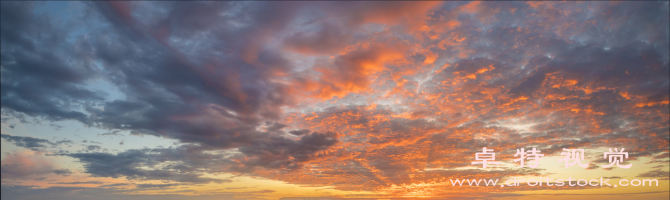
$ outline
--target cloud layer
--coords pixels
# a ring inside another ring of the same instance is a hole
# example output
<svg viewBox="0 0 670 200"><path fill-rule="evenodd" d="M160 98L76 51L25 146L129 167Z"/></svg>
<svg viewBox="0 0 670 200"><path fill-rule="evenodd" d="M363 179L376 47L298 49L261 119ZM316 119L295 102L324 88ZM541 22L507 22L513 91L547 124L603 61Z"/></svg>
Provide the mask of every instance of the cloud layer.
<svg viewBox="0 0 670 200"><path fill-rule="evenodd" d="M421 194L443 196L472 192L451 190L444 184L447 177L504 177L551 174L543 169L509 169L493 171L467 169L476 150L486 146L497 151L501 160L510 160L516 148L536 147L548 155L557 155L564 148L592 149L625 146L632 160L647 158L667 159L669 139L670 66L668 2L77 2L75 14L53 16L38 2L2 2L1 98L3 115L18 119L33 118L51 121L73 121L112 132L129 131L132 136L153 136L178 140L178 146L127 150L120 152L53 152L49 154L77 159L87 174L98 177L169 181L178 184L201 184L231 182L211 175L226 173L255 176L309 186L330 186L343 191L370 191L402 196ZM68 141L55 142L39 138L2 134L2 138L17 146L40 151ZM14 167L23 158L7 157L3 163L3 185L5 173L20 176L27 174ZM31 173L72 174L64 169L33 168ZM139 190L168 186L137 185ZM643 173L642 177L657 176L660 170ZM100 145L88 145L88 151L101 150Z"/></svg>

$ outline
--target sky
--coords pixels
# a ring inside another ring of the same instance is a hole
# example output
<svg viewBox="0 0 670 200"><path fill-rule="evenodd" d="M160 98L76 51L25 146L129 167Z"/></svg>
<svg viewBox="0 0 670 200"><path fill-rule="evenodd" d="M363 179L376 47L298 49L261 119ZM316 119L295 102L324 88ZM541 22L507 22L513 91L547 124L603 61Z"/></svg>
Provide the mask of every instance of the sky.
<svg viewBox="0 0 670 200"><path fill-rule="evenodd" d="M373 199L670 199L670 18L668 1L597 1L575 2L541 1L421 1L359 2L315 1L293 2L230 1L205 2L193 1L160 2L156 1L34 1L24 2L2 1L0 9L1 123L1 194L3 199L44 199L67 200L92 199L198 199ZM531 186L524 182L514 187L502 185L510 179L568 179L605 179L614 185L621 180L657 179L659 186ZM494 187L453 186L453 180L500 179ZM537 163L530 155L522 167L518 160L521 151L535 148L544 155ZM628 153L615 164L604 153L613 151ZM472 164L485 158L485 153L495 153L494 165ZM569 154L572 149L584 151L578 155Z"/></svg>

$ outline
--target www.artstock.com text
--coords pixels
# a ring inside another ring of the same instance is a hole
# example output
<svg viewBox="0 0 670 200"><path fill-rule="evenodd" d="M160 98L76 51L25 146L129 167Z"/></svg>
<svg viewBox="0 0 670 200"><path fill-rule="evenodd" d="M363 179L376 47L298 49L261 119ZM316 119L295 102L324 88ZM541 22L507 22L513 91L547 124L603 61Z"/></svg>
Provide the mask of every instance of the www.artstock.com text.
<svg viewBox="0 0 670 200"><path fill-rule="evenodd" d="M658 186L658 179L632 179L634 180L621 179L616 183L609 184L610 179L601 177L600 179L573 179L571 176L566 179L552 179L548 178L532 179L527 180L515 178L509 179L504 183L498 184L499 179L450 179L452 186L498 186L503 187L526 186L535 186L533 187L543 186L550 187L555 186L559 187L564 186L598 186L613 187L624 186L622 187L631 186Z"/></svg>

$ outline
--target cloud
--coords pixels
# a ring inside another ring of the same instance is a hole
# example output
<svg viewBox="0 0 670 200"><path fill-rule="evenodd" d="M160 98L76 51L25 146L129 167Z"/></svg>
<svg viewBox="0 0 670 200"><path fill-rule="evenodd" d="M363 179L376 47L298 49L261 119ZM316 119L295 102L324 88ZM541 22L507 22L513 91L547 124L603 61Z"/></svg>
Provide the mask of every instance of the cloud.
<svg viewBox="0 0 670 200"><path fill-rule="evenodd" d="M311 132L311 131L306 129L303 129L299 130L289 131L289 133L294 135L299 136L307 134Z"/></svg>
<svg viewBox="0 0 670 200"><path fill-rule="evenodd" d="M337 133L333 132L328 132L322 133L315 132L303 135L298 141L287 138L270 138L270 140L257 143L250 146L240 147L239 150L244 156L235 158L241 165L234 166L233 170L250 171L257 167L261 167L273 169L298 169L302 168L302 163L319 157L318 153L324 153L332 146L339 142Z"/></svg>
<svg viewBox="0 0 670 200"><path fill-rule="evenodd" d="M315 70L321 74L317 80L311 80L307 78L299 80L297 84L301 85L304 91L312 91L311 96L323 99L330 99L334 97L343 97L351 93L360 93L368 91L372 80L369 78L385 70L387 65L403 62L408 49L406 45L391 42L387 43L381 42L370 44L362 44L358 49L336 57L331 63L324 63L320 66L315 67Z"/></svg>
<svg viewBox="0 0 670 200"><path fill-rule="evenodd" d="M181 184L139 184L138 183L137 188L142 189L159 189L168 188L178 186Z"/></svg>
<svg viewBox="0 0 670 200"><path fill-rule="evenodd" d="M185 146L181 148L150 149L130 150L116 154L102 153L87 153L59 154L71 157L76 158L82 162L84 166L85 172L98 177L113 177L111 178L125 177L131 180L161 180L182 182L189 183L207 183L214 182L218 183L230 181L226 180L203 177L203 172L216 173L220 173L220 171L213 171L203 170L209 167L225 164L225 160L221 159L213 160L206 160L207 157L216 156L200 152L188 152Z"/></svg>
<svg viewBox="0 0 670 200"><path fill-rule="evenodd" d="M57 169L52 171L54 172L52 173L59 175L68 176L73 173L71 170L67 169Z"/></svg>
<svg viewBox="0 0 670 200"><path fill-rule="evenodd" d="M86 150L91 151L100 150L101 148L101 146L97 145L87 145L86 148Z"/></svg>
<svg viewBox="0 0 670 200"><path fill-rule="evenodd" d="M105 182L97 181L79 181L75 182L58 182L55 184L102 184Z"/></svg>
<svg viewBox="0 0 670 200"><path fill-rule="evenodd" d="M3 134L0 136L10 142L14 143L14 145L21 147L29 148L31 149L35 149L43 147L48 147L45 145L52 145L56 144L49 141L49 140L30 137L16 136L15 136Z"/></svg>
<svg viewBox="0 0 670 200"><path fill-rule="evenodd" d="M661 178L661 180L666 180L670 179L669 176L670 173L668 171L664 171L660 169L656 170L654 170L642 173L637 176L637 177L646 178Z"/></svg>
<svg viewBox="0 0 670 200"><path fill-rule="evenodd" d="M20 152L12 154L7 154L5 158L2 161L2 169L1 171L3 179L22 179L55 173L56 173L55 166L53 162L44 158L41 155Z"/></svg>
<svg viewBox="0 0 670 200"><path fill-rule="evenodd" d="M147 199L158 199L175 200L187 198L196 200L217 199L231 200L234 199L233 194L203 195L198 196L186 195L180 195L172 194L168 195L162 194L147 195L141 194L118 194L121 190L110 188L99 188L77 187L59 187L41 188L28 186L8 185L1 185L2 192L0 193L3 199L59 199L81 200L90 199L91 196L96 196L97 199L105 200L122 199L136 200Z"/></svg>
<svg viewBox="0 0 670 200"><path fill-rule="evenodd" d="M1 86L2 90L2 108L10 109L31 116L43 117L52 120L59 120L72 119L86 122L87 115L74 109L85 103L103 100L103 93L90 90L81 86L85 81L95 77L94 71L86 61L86 56L83 51L64 47L63 39L67 37L67 33L45 18L36 17L28 11L33 9L33 4L28 2L20 2L10 3L2 3L2 35L3 47L8 47L2 54L2 63L3 69Z"/></svg>
<svg viewBox="0 0 670 200"><path fill-rule="evenodd" d="M0 137L3 138L17 146L27 148L32 150L37 151L41 150L47 147L51 147L56 146L63 144L70 144L74 142L70 140L62 140L54 142L49 141L49 140L31 137L25 136L17 136L2 134Z"/></svg>
<svg viewBox="0 0 670 200"><path fill-rule="evenodd" d="M326 24L314 33L308 33L302 32L296 33L286 38L283 42L287 49L295 51L302 54L333 54L338 53L346 48L350 44L353 39L351 34L345 33L345 28L330 24Z"/></svg>

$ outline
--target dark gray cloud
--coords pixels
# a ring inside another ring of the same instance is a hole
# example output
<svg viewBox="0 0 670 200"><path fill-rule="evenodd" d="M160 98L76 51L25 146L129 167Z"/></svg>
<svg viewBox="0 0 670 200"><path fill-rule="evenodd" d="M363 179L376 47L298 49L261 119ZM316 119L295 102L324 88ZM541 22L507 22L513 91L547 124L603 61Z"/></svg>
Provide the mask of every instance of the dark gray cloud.
<svg viewBox="0 0 670 200"><path fill-rule="evenodd" d="M34 14L35 2L3 2L3 50L2 109L52 120L74 119L88 125L115 130L128 130L132 133L174 138L186 143L196 143L210 149L226 149L243 146L269 144L303 145L295 148L291 152L305 148L310 152L327 148L330 144L318 134L304 136L302 141L313 140L315 148L307 147L302 143L292 143L282 136L272 136L270 132L261 132L256 129L269 120L277 120L280 113L279 107L289 105L292 97L286 94L287 86L267 80L272 74L289 72L288 62L279 52L263 47L264 38L273 31L285 28L293 15L291 11L298 8L294 5L281 3L227 2L195 3L157 3L155 8L166 8L170 12L162 13L150 8L141 19L127 14L144 5L127 2L99 2L82 4L85 14L74 15L75 19L86 19L86 24L102 23L112 25L107 27L88 28L86 35L73 36L69 30L59 28L54 21ZM85 86L96 79L101 79L111 83L125 94L126 98L104 102L105 92ZM91 166L90 173L106 176L154 177L167 171L139 172L121 168L104 173ZM212 42L212 46L200 46L201 52L182 51L193 44L172 42L165 37L186 39L207 32L204 41ZM78 153L84 163L94 166L96 159L114 159L124 155L101 154L90 157ZM20 145L41 147L49 141L26 141ZM231 24L244 23L243 28L233 29L219 24L223 21ZM236 47L243 49L232 56L220 56ZM180 180L196 182L213 180L201 179L188 180L183 176ZM85 148L90 151L101 149L96 145L90 145ZM223 12L236 12L239 16L219 15ZM276 132L281 128L278 123L268 131ZM201 120L201 116L217 120ZM309 156L300 155L300 162ZM238 41L237 36L249 37Z"/></svg>
<svg viewBox="0 0 670 200"><path fill-rule="evenodd" d="M179 184L138 184L135 186L139 189L160 189L169 188L181 185Z"/></svg>
<svg viewBox="0 0 670 200"><path fill-rule="evenodd" d="M43 117L50 120L59 120L72 119L87 122L87 115L79 110L86 104L103 100L104 93L93 91L84 87L87 80L95 77L95 70L89 65L83 51L70 48L70 44L64 42L68 36L66 31L46 18L34 15L31 11L35 8L32 2L2 2L2 34L1 38L3 50L1 56L2 70L3 68L1 87L2 108L10 109L30 116Z"/></svg>
<svg viewBox="0 0 670 200"><path fill-rule="evenodd" d="M86 145L86 150L91 151L100 150L101 148L101 146L99 145L88 145L87 147Z"/></svg>
<svg viewBox="0 0 670 200"><path fill-rule="evenodd" d="M142 195L118 194L121 192L128 192L128 190L124 190L112 188L101 188L79 187L56 187L44 188L29 186L3 185L0 187L1 191L0 196L4 199L26 200L35 199L57 199L80 200L90 199L94 195L96 199L105 200L125 199L132 200L154 199L177 200L186 198L197 200L219 199L226 200L234 200L234 194L230 193L213 195L208 195L192 196L172 194Z"/></svg>
<svg viewBox="0 0 670 200"><path fill-rule="evenodd" d="M115 184L110 184L102 185L99 187L118 187L122 186L131 185L128 183L113 183Z"/></svg>
<svg viewBox="0 0 670 200"><path fill-rule="evenodd" d="M289 133L294 135L299 136L310 133L312 131L305 129L301 129L299 130L289 131Z"/></svg>
<svg viewBox="0 0 670 200"><path fill-rule="evenodd" d="M63 155L79 159L84 165L85 172L94 176L119 178L117 177L125 177L129 179L148 180L160 180L192 183L227 182L226 180L202 177L203 172L212 173L219 173L222 171L212 170L208 170L208 167L224 166L227 161L221 156L213 155L197 151L188 152L185 146L181 148L151 149L130 150L116 154L102 153L85 153L63 154ZM207 158L217 158L219 159L208 160Z"/></svg>
<svg viewBox="0 0 670 200"><path fill-rule="evenodd" d="M53 173L59 175L68 176L73 173L71 170L67 169L56 169L58 170L53 170Z"/></svg>
<svg viewBox="0 0 670 200"><path fill-rule="evenodd" d="M101 184L104 184L104 182L98 181L78 181L76 182L57 182L54 184L99 184L97 185Z"/></svg>
<svg viewBox="0 0 670 200"><path fill-rule="evenodd" d="M65 144L71 144L74 142L70 140L61 140L54 142L44 139L25 136L17 136L2 134L0 137L7 140L7 141L12 143L17 146L26 148L34 150L39 150L43 149L47 147L52 147Z"/></svg>
<svg viewBox="0 0 670 200"><path fill-rule="evenodd" d="M47 145L53 145L57 144L48 140L30 137L19 136L15 136L3 134L0 137L12 143L17 146L22 147L33 149L44 148L42 147L47 147Z"/></svg>
<svg viewBox="0 0 670 200"><path fill-rule="evenodd" d="M103 153L89 153L55 154L76 158L83 163L86 173L101 177L125 177L129 179L148 180L161 180L192 183L227 182L231 180L214 179L202 177L204 173L215 174L226 172L251 172L257 167L273 169L300 169L303 163L317 157L317 153L326 150L333 145L339 142L337 133L331 132L321 133L315 132L310 134L305 134L297 140L276 136L270 138L260 139L248 147L240 147L240 153L233 154L229 153L206 153L207 148L186 145L175 148L165 148L129 150L115 154ZM240 162L236 162L231 159L240 160Z"/></svg>
<svg viewBox="0 0 670 200"><path fill-rule="evenodd" d="M339 142L337 133L331 132L322 133L315 132L303 135L298 141L290 138L276 136L263 141L257 141L249 146L240 147L239 150L248 159L241 163L243 167L235 166L233 169L237 171L252 171L256 167L262 167L274 169L298 169L302 167L302 163L316 157L316 153L325 150Z"/></svg>
<svg viewBox="0 0 670 200"><path fill-rule="evenodd" d="M141 23L124 15L129 6L126 2L106 4L102 3L84 9L90 12L100 10L102 14L89 13L93 22L110 21L118 31L98 30L91 31L108 31L104 36L91 38L75 38L75 48L90 53L79 57L63 57L55 54L66 54L75 51L67 41L67 31L56 28L50 20L32 15L33 3L3 2L3 48L3 52L2 107L33 116L40 116L51 120L74 119L90 125L127 130L135 130L158 135L159 131L179 127L183 130L170 131L171 137L196 142L205 141L209 138L222 136L231 142L216 143L223 147L228 147L236 143L249 143L245 133L239 138L232 138L230 128L210 123L196 126L188 122L174 120L174 116L184 117L204 114L211 105L234 112L239 116L227 116L245 126L254 127L264 118L276 118L278 114L275 107L285 105L287 101L280 85L274 86L265 80L265 73L279 68L277 64L282 58L272 53L263 53L258 58L262 69L252 69L251 65L240 60L212 60L207 63L193 62L188 59L197 58L177 51L170 45L154 37ZM103 93L90 90L84 86L97 76L105 76L125 92L129 99L101 103ZM193 12L176 2L174 6L175 10L169 17L172 21L169 28L180 29L193 25L192 21L219 13ZM32 39L21 40L13 37L46 38L39 42L41 48L31 48L34 44ZM272 23L280 18L258 16L257 23ZM65 60L84 61L93 59L100 61L102 66L88 62L66 64ZM225 4L211 6L203 5L202 8L224 8ZM36 35L44 32L54 35L41 37ZM189 133L196 133L199 137L191 137ZM201 28L212 28L205 23ZM150 51L153 56L142 56ZM214 55L203 55L206 59ZM271 61L272 66L263 64ZM218 72L207 72L212 69Z"/></svg>

